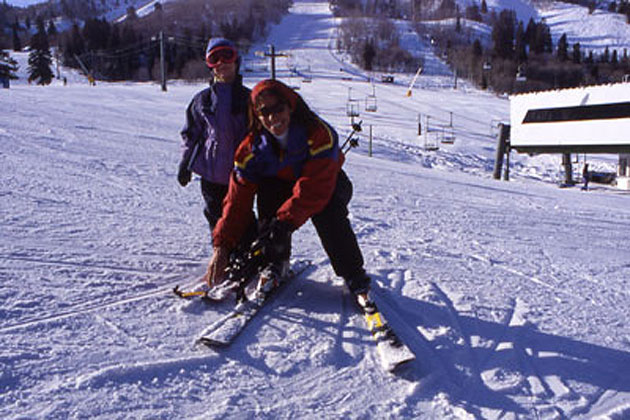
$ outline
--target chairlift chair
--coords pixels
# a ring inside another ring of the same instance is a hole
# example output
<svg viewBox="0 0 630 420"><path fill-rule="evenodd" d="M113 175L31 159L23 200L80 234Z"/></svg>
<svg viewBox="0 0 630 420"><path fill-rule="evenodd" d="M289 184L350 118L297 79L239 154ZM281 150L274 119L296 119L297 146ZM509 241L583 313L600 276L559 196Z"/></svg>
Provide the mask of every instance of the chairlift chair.
<svg viewBox="0 0 630 420"><path fill-rule="evenodd" d="M377 99L375 93L368 95L365 100L365 111L368 112L376 112L377 110Z"/></svg>
<svg viewBox="0 0 630 420"><path fill-rule="evenodd" d="M346 105L347 116L350 117L357 117L360 115L359 112L359 105L358 100L354 99L349 99Z"/></svg>

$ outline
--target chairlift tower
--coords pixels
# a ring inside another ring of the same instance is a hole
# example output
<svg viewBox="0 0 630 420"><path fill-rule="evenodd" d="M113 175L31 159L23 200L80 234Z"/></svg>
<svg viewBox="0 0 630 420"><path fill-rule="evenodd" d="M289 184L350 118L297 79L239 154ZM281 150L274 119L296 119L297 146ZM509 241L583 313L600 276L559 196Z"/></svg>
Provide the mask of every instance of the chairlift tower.
<svg viewBox="0 0 630 420"><path fill-rule="evenodd" d="M254 55L264 57L271 57L271 79L276 80L276 66L275 61L276 57L287 57L290 55L286 53L276 53L274 44L269 44L269 52L256 52Z"/></svg>

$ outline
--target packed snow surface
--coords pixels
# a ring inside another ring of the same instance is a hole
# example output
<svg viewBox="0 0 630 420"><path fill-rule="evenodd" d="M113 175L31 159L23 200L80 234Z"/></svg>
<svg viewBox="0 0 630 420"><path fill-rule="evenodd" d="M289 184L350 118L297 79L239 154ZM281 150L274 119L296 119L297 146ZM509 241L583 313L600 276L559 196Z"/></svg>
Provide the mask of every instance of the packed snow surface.
<svg viewBox="0 0 630 420"><path fill-rule="evenodd" d="M351 99L359 103L363 129L359 147L349 152L344 167L354 183L351 217L381 309L418 360L394 376L379 368L375 347L342 281L334 275L309 222L294 235L293 257L313 260L313 267L288 285L228 348L215 351L193 343L200 331L230 309L230 302L213 305L179 300L170 292L175 285L193 286L204 270L211 252L198 181L184 189L176 183L180 131L189 99L206 84L171 83L165 93L155 84L105 83L89 86L82 76L63 70L70 83L39 87L20 80L0 92L0 403L0 418L170 419L175 418L492 418L627 418L630 414L630 290L630 195L597 184L591 191L558 188L560 157L512 155L510 182L491 180L497 122L508 122L509 101L460 83L454 90L452 75L436 66L434 72L420 76L410 98L404 95L413 75L395 75L395 84L368 83L369 77L334 51L335 25L325 1L296 1L289 16L273 29L268 40L292 56L278 61L279 77L298 89L310 105L337 128L343 141L350 131L346 108ZM245 81L249 87L265 76L265 64L250 51ZM418 115L434 129L432 138L417 137ZM615 160L588 155L589 163L610 169ZM377 100L377 112L364 112L364 103L370 95ZM427 141L440 147L437 151L425 151Z"/></svg>

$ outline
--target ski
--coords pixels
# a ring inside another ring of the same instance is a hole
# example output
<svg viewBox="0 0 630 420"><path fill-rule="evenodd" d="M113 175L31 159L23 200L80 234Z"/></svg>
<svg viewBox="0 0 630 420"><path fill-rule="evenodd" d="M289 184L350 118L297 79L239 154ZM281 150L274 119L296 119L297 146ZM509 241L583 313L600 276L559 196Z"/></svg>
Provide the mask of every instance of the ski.
<svg viewBox="0 0 630 420"><path fill-rule="evenodd" d="M414 353L407 347L393 330L374 302L372 296L365 299L360 295L356 301L362 313L368 329L375 341L380 363L384 370L390 372L394 372L400 367L416 359Z"/></svg>
<svg viewBox="0 0 630 420"><path fill-rule="evenodd" d="M250 320L256 316L262 307L266 305L277 293L283 286L297 276L303 273L311 264L308 260L300 260L293 263L290 271L287 276L280 278L278 282L274 282L269 290L263 293L254 287L250 287L245 291L243 299L237 303L233 310L232 310L206 328L195 341L214 348L228 346L248 324Z"/></svg>

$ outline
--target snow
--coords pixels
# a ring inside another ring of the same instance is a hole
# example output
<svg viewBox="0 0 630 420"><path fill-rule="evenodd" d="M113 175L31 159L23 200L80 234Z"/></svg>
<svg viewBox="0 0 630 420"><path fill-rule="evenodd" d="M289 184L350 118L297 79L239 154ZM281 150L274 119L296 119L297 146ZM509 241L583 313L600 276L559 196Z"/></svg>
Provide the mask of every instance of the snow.
<svg viewBox="0 0 630 420"><path fill-rule="evenodd" d="M630 24L626 24L626 16L598 9L589 15L588 8L559 2L552 2L550 6L541 11L541 16L550 27L555 45L562 34L566 33L568 42L571 47L575 42L580 42L580 48L582 52L594 51L600 54L604 52L605 48L609 47L611 55L613 50L617 50L620 58L623 56L624 50L630 48Z"/></svg>
<svg viewBox="0 0 630 420"><path fill-rule="evenodd" d="M628 248L629 194L597 185L589 192L558 188L560 157L512 155L511 182L491 180L497 122L509 120L509 101L460 82L454 90L451 74L421 74L411 97L404 96L413 74L396 74L396 84L376 83L377 113L360 112L364 127L359 148L349 152L345 167L354 184L351 217L381 309L418 360L395 376L380 370L374 344L340 279L335 277L310 223L294 234L293 257L313 260L314 268L282 290L277 299L258 316L231 347L216 352L192 343L201 331L229 309L230 305L180 301L170 292L175 285L192 286L204 271L211 250L197 182L184 189L175 182L185 105L205 84L170 83L166 93L153 83L99 83L92 87L78 74L62 69L69 81L45 87L29 85L22 78L0 92L0 239L0 418L36 418L222 418L626 418L630 413L630 327L628 321L630 262ZM289 16L273 29L268 40L293 57L278 60L279 77L297 86L308 102L345 137L350 131L345 109L349 93L362 101L373 89L368 76L334 52L335 24L324 1L296 1ZM418 113L445 127L452 117L455 143L429 153L417 135ZM252 53L246 84L250 86L267 75ZM290 74L286 63L313 76L309 84ZM614 169L611 158L590 156L588 162ZM368 126L373 126L373 157L368 156Z"/></svg>

